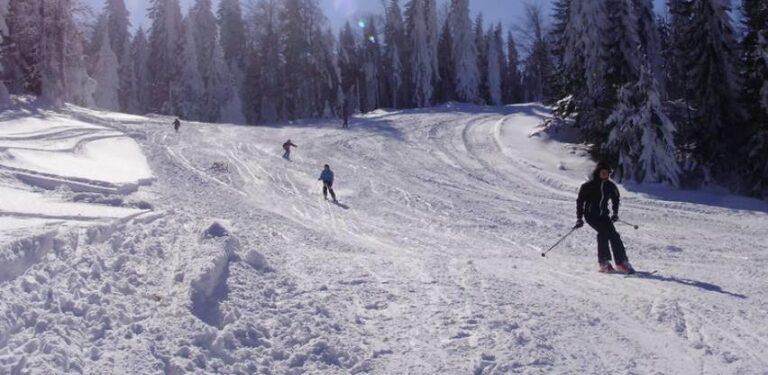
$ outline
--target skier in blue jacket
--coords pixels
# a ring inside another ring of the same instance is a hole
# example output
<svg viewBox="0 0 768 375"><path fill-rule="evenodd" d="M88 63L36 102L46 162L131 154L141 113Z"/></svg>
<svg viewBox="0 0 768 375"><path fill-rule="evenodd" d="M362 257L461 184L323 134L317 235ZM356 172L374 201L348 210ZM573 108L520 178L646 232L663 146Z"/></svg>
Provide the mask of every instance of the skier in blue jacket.
<svg viewBox="0 0 768 375"><path fill-rule="evenodd" d="M332 188L333 183L334 179L334 173L330 168L328 164L326 164L320 176L319 180L323 182L323 196L327 201L327 195L329 191L334 202L338 202L337 201L335 194Z"/></svg>

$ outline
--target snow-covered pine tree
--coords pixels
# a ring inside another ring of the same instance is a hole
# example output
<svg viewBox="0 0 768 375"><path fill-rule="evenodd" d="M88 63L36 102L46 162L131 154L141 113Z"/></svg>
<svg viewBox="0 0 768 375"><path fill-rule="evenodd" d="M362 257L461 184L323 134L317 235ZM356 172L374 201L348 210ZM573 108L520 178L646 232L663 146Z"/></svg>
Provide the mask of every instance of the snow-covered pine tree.
<svg viewBox="0 0 768 375"><path fill-rule="evenodd" d="M288 119L294 119L319 115L318 108L322 108L322 104L318 103L318 89L321 85L318 81L319 77L315 73L324 69L323 56L319 56L315 53L307 53L307 51L314 51L324 43L322 29L327 25L327 19L322 15L316 0L284 0L280 16L281 54L284 60L283 85L283 108Z"/></svg>
<svg viewBox="0 0 768 375"><path fill-rule="evenodd" d="M479 83L478 88L478 102L487 103L490 101L490 93L487 85L488 79L488 73L487 69L488 65L488 59L487 46L484 29L484 18L482 13L479 13L476 18L474 25L474 42L477 53L478 79Z"/></svg>
<svg viewBox="0 0 768 375"><path fill-rule="evenodd" d="M480 101L479 90L481 84L479 66L476 43L476 37L473 33L469 10L469 0L452 0L450 4L450 9L448 19L452 41L452 61L455 81L455 91L457 99L464 102L477 103ZM479 16L480 28L482 31L482 16Z"/></svg>
<svg viewBox="0 0 768 375"><path fill-rule="evenodd" d="M132 79L132 68L130 65L130 35L129 30L130 26L129 13L126 7L124 0L106 0L104 11L106 16L107 29L110 42L110 46L117 59L117 63L119 79L118 96L120 110L127 111L128 103L130 99L133 84Z"/></svg>
<svg viewBox="0 0 768 375"><path fill-rule="evenodd" d="M10 92L16 94L25 94L40 95L41 87L41 73L39 57L35 52L39 46L42 29L37 10L40 6L40 0L23 1L19 0L10 0L6 22L8 33L4 39L3 52L4 68L6 72L4 77Z"/></svg>
<svg viewBox="0 0 768 375"><path fill-rule="evenodd" d="M678 187L680 171L675 155L674 134L675 126L663 111L660 94L651 68L652 62L648 60L642 70L638 81L625 84L618 92L618 103L613 112L606 121L611 130L606 146L617 156L617 165L614 174L618 179L642 182L664 182Z"/></svg>
<svg viewBox="0 0 768 375"><path fill-rule="evenodd" d="M363 36L361 52L362 62L361 68L363 87L361 91L361 111L365 113L373 110L379 107L379 68L381 64L381 52L378 40L378 36L375 25L375 21L373 17L369 17L365 23L363 30Z"/></svg>
<svg viewBox="0 0 768 375"><path fill-rule="evenodd" d="M434 90L440 78L439 73L438 49L440 26L438 22L438 12L436 0L424 0L424 10L426 19L427 37L427 49L432 72L431 85L433 88L433 96L434 94Z"/></svg>
<svg viewBox="0 0 768 375"><path fill-rule="evenodd" d="M690 16L689 0L668 0L666 18L660 21L660 37L662 53L662 59L664 66L665 85L668 99L678 107L683 109L686 114L677 117L678 128L683 128L687 126L684 122L690 122L688 114L686 101L688 81L688 76L684 64L686 51L688 47L683 44L688 42L687 30Z"/></svg>
<svg viewBox="0 0 768 375"><path fill-rule="evenodd" d="M606 46L610 44L609 35L611 25L605 1L571 0L566 25L561 41L564 48L560 75L566 79L562 86L572 95L571 104L564 106L561 115L575 114L576 125L581 131L581 136L585 142L595 145L593 151L599 154L599 146L607 139L608 131L605 127L604 121L612 111L612 105L616 97L616 90L608 82L608 52Z"/></svg>
<svg viewBox="0 0 768 375"><path fill-rule="evenodd" d="M742 60L744 64L742 99L748 116L748 132L752 137L743 152L746 158L744 172L748 190L753 195L764 198L768 198L768 2L756 0L742 0L743 21L746 28L746 34L742 42Z"/></svg>
<svg viewBox="0 0 768 375"><path fill-rule="evenodd" d="M338 117L338 110L340 103L341 96L340 83L340 76L338 66L338 61L336 39L330 26L328 26L325 32L321 34L322 43L318 43L316 48L321 58L318 64L321 79L317 80L319 99L318 103L322 106L319 110L318 114L323 117ZM379 75L379 97L381 98L384 93L381 84L384 78Z"/></svg>
<svg viewBox="0 0 768 375"><path fill-rule="evenodd" d="M358 50L353 31L348 21L340 33L338 49L338 61L340 76L340 89L342 93L341 106L341 110L342 114L351 114L359 108L357 96L358 89L357 88L360 69L360 59L358 55Z"/></svg>
<svg viewBox="0 0 768 375"><path fill-rule="evenodd" d="M497 31L493 26L487 30L486 43L488 50L488 80L487 84L489 91L490 104L498 106L502 104L502 69L501 60L503 57L503 50L502 42L498 37L500 33L500 30Z"/></svg>
<svg viewBox="0 0 768 375"><path fill-rule="evenodd" d="M565 36L570 16L572 0L555 0L552 4L552 25L549 34L551 52L553 59L553 71L547 81L549 91L554 99L560 100L569 96L577 90L567 87L578 81L575 77L566 74L564 61L565 57L566 43ZM557 108L555 112L555 116L566 117L571 114L567 113L567 108Z"/></svg>
<svg viewBox="0 0 768 375"><path fill-rule="evenodd" d="M118 70L119 65L117 57L111 47L109 29L102 35L102 41L100 49L96 59L93 76L97 84L94 96L94 100L97 107L108 110L115 111L120 111L120 106L118 92L120 84L120 78Z"/></svg>
<svg viewBox="0 0 768 375"><path fill-rule="evenodd" d="M309 116L314 117L320 117L329 114L333 112L332 107L336 107L338 100L338 96L336 90L338 83L338 76L337 69L334 64L333 52L335 47L335 40L325 17L317 8L313 16L311 23L315 25L311 30L310 39L310 47L311 55L309 61L310 65L309 75L308 79L312 89L311 101L312 105Z"/></svg>
<svg viewBox="0 0 768 375"><path fill-rule="evenodd" d="M507 67L504 79L504 102L507 104L521 103L523 99L522 90L522 84L519 66L519 56L514 37L511 31L507 34Z"/></svg>
<svg viewBox="0 0 768 375"><path fill-rule="evenodd" d="M441 62L439 66L440 70L439 73L440 79L436 91L435 98L438 103L444 103L456 99L456 89L455 82L456 78L454 58L452 53L453 45L453 38L451 30L450 17L449 15L443 23L443 27L440 36L438 47L438 55Z"/></svg>
<svg viewBox="0 0 768 375"><path fill-rule="evenodd" d="M552 69L552 63L550 57L548 43L545 30L545 21L543 11L541 7L530 4L526 4L526 30L527 36L530 41L529 50L529 54L525 61L524 80L524 89L526 93L526 101L533 101L542 102L548 99L550 95L545 90L547 86L547 81L551 75Z"/></svg>
<svg viewBox="0 0 768 375"><path fill-rule="evenodd" d="M406 4L405 16L406 32L408 39L408 63L412 103L417 107L427 107L431 105L433 94L433 78L434 78L432 54L430 53L429 40L429 34L425 4L424 0L409 0Z"/></svg>
<svg viewBox="0 0 768 375"><path fill-rule="evenodd" d="M182 16L178 0L151 0L151 5L149 9L149 17L152 22L149 38L149 58L148 62L151 82L149 106L148 111L167 114L172 114L175 109L172 104L176 101L172 96L171 84L178 79L182 66L189 62L182 59L181 45L183 41L182 34Z"/></svg>
<svg viewBox="0 0 768 375"><path fill-rule="evenodd" d="M149 109L149 102L151 86L149 78L151 74L149 70L149 46L144 29L140 27L137 31L131 44L130 59L130 66L132 71L131 78L133 90L130 98L128 102L128 113L145 114Z"/></svg>
<svg viewBox="0 0 768 375"><path fill-rule="evenodd" d="M403 21L400 6L398 0L391 0L386 8L384 37L385 39L384 64L382 68L386 77L388 97L388 105L394 108L400 108L403 104L402 91L404 70L402 65L405 61L404 57L405 45L405 39Z"/></svg>
<svg viewBox="0 0 768 375"><path fill-rule="evenodd" d="M220 33L220 42L222 46L225 60L230 69L235 71L235 67L242 72L245 68L246 39L245 26L241 7L240 0L221 0L217 12L217 17Z"/></svg>
<svg viewBox="0 0 768 375"><path fill-rule="evenodd" d="M245 123L246 121L243 111L242 91L245 80L246 58L246 34L240 0L221 0L217 12L217 20L219 27L219 40L225 62L228 69L226 75L229 80L227 87L231 92L225 95L226 101L223 105L222 112L223 120L228 122Z"/></svg>
<svg viewBox="0 0 768 375"><path fill-rule="evenodd" d="M10 90L16 93L38 95L56 104L66 102L84 106L93 106L93 93L95 89L95 82L86 74L86 64L82 46L84 38L74 21L76 10L75 4L69 0L11 0L8 4L8 13L5 20L8 32L3 51L6 73L6 82L10 83Z"/></svg>
<svg viewBox="0 0 768 375"><path fill-rule="evenodd" d="M739 74L738 47L730 15L729 0L701 0L681 3L681 19L684 24L684 30L679 34L682 39L678 45L680 59L686 73L687 88L686 103L692 110L690 114L692 121L679 128L684 153L690 158L691 166L688 170L702 175L703 182L721 181L731 183L733 171L737 170L737 158L736 152L744 139L744 129L740 127L744 114L737 97L740 89Z"/></svg>
<svg viewBox="0 0 768 375"><path fill-rule="evenodd" d="M239 87L233 76L228 64L225 61L224 52L222 46L217 40L214 44L214 48L212 56L213 76L216 77L212 83L211 90L215 105L218 110L218 114L215 114L218 121L228 123L241 124L245 124L246 120L243 113L242 104Z"/></svg>
<svg viewBox="0 0 768 375"><path fill-rule="evenodd" d="M195 45L197 66L203 87L198 105L199 120L207 122L216 122L220 120L222 108L232 97L231 83L228 70L221 47L218 41L218 32L217 21L213 13L211 0L196 0L188 14L189 26L185 32L192 33Z"/></svg>
<svg viewBox="0 0 768 375"><path fill-rule="evenodd" d="M613 0L606 4L609 15L608 40L605 63L608 68L607 81L611 88L621 84L616 100L606 102L612 104L612 112L605 122L605 127L609 132L607 141L601 151L603 155L617 161L616 178L644 182L662 182L678 186L680 171L674 145L675 126L663 110L662 101L664 97L657 79L662 75L654 70L661 69L657 30L653 21L643 20L651 17L653 6L652 0L635 0L631 3L623 0Z"/></svg>
<svg viewBox="0 0 768 375"><path fill-rule="evenodd" d="M181 46L181 57L185 63L180 65L180 70L178 74L178 78L173 80L170 84L173 102L174 114L184 119L198 121L209 115L209 109L202 105L205 101L206 90L205 83L200 73L199 64L199 53L193 29L195 24L190 14L184 18L182 25L182 31L180 35L183 38Z"/></svg>
<svg viewBox="0 0 768 375"><path fill-rule="evenodd" d="M500 91L501 103L503 106L504 102L506 89L506 79L508 67L508 61L506 55L506 46L503 34L503 30L501 22L498 22L493 29L493 37L498 47L498 62L500 69Z"/></svg>
<svg viewBox="0 0 768 375"><path fill-rule="evenodd" d="M3 64L5 59L4 44L4 40L9 31L5 21L9 8L9 0L0 0L0 106L9 102L9 92L5 85L4 80L6 77L6 73Z"/></svg>
<svg viewBox="0 0 768 375"><path fill-rule="evenodd" d="M243 111L249 124L263 122L270 123L282 118L282 96L280 92L280 86L283 74L280 53L281 48L279 32L280 26L279 22L280 5L277 0L259 0L251 6L247 15L246 30L247 34L246 41L248 60L245 76L244 86L242 90Z"/></svg>
<svg viewBox="0 0 768 375"><path fill-rule="evenodd" d="M635 3L632 8L637 12L638 32L642 52L649 61L651 65L651 73L655 74L654 79L657 84L658 92L661 97L662 102L667 99L666 80L664 72L664 63L662 55L662 44L655 12L653 7L644 7L645 0L633 0Z"/></svg>

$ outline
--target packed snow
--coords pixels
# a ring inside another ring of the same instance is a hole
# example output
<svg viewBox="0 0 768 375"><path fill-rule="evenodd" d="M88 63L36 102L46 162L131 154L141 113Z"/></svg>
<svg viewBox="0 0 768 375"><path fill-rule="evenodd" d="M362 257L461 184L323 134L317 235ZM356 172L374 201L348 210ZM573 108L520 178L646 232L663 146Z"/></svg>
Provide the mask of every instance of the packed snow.
<svg viewBox="0 0 768 375"><path fill-rule="evenodd" d="M0 116L0 373L333 374L500 374L504 373L621 374L768 374L768 265L764 244L768 242L768 203L716 192L681 192L659 185L622 185L621 218L640 227L619 226L632 264L644 273L630 276L597 273L594 231L579 229L544 258L539 256L574 225L576 192L592 168L584 147L570 142L568 133L547 134L539 127L550 111L536 103L499 108L452 104L430 109L374 112L351 119L351 130L340 129L335 120L312 120L258 127L183 122L179 134L173 131L170 117L141 117L69 107L59 112L13 112ZM318 178L325 163L335 171L338 206L323 200ZM290 161L282 159L281 145L289 138L297 145Z"/></svg>

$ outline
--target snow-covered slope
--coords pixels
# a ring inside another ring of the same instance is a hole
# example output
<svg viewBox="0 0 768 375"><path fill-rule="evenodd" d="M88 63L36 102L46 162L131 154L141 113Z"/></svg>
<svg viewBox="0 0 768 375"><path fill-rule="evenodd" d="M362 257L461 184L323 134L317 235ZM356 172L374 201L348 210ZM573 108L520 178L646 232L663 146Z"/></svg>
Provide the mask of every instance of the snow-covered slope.
<svg viewBox="0 0 768 375"><path fill-rule="evenodd" d="M632 264L650 275L629 277L596 273L595 232L582 228L544 258L539 254L569 231L575 220L575 193L592 166L581 149L535 132L548 111L536 104L498 109L462 106L395 112L379 111L355 119L350 130L340 130L333 121L313 121L270 127L249 127L187 123L175 135L167 117L145 118L71 108L50 118L58 119L21 129L18 121L33 121L28 115L6 119L1 126L3 188L44 201L33 216L25 213L32 204L1 202L0 232L16 234L2 237L4 249L45 249L19 269L3 264L0 293L0 373L144 373L301 374L312 373L443 374L566 373L605 374L764 374L768 367L767 282L768 207L764 202L713 193L676 193L659 186L629 186L623 193L622 217L641 228L620 227ZM14 232L23 218L43 227L51 215L73 223L72 212L100 218L86 228L68 226L43 239ZM90 143L109 135L124 143L78 149L76 140L56 137L56 123L72 124ZM318 180L323 164L329 164L338 176L334 188L345 208L323 201ZM40 193L41 180L68 180L113 191L73 188ZM155 179L135 192L119 187L140 185L151 178L140 162L127 141L138 142ZM46 163L25 148L67 150L61 163ZM291 161L282 160L280 145L289 138L298 145ZM23 132L39 135L30 147L17 142ZM125 169L99 173L99 164ZM83 190L92 199L76 200Z"/></svg>

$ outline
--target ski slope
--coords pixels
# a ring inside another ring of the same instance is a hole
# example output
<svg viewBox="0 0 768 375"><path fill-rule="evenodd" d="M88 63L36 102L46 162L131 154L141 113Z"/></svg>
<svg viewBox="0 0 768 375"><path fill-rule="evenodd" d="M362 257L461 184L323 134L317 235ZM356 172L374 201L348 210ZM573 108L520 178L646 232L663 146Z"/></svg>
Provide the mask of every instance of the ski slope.
<svg viewBox="0 0 768 375"><path fill-rule="evenodd" d="M768 374L768 259L768 203L714 192L675 192L661 186L622 186L622 218L641 227L619 226L633 266L650 274L629 277L596 273L595 232L581 228L543 259L540 254L574 225L576 191L593 167L582 148L536 132L548 109L535 104L502 108L450 105L426 110L378 111L355 118L349 131L340 129L334 120L316 120L260 127L183 123L179 134L173 133L168 117L137 117L71 107L42 119L23 114L0 122L1 170L0 235L2 252L18 256L0 259L0 373L333 374ZM324 163L336 172L335 192L347 209L322 200L318 178ZM106 137L122 143L75 152L82 142L57 136L62 123L71 124L91 143ZM44 157L19 157L24 148L67 150L61 163L46 163ZM281 144L289 137L297 146L290 161L282 160ZM18 177L19 172L65 183L69 187L50 190L54 184ZM18 270L19 251L36 253ZM9 190L29 198L5 199ZM90 224L77 220L77 214L94 218ZM18 143L26 136L34 146ZM33 240L46 232L45 242ZM73 198L88 193L88 201Z"/></svg>

